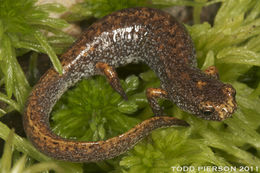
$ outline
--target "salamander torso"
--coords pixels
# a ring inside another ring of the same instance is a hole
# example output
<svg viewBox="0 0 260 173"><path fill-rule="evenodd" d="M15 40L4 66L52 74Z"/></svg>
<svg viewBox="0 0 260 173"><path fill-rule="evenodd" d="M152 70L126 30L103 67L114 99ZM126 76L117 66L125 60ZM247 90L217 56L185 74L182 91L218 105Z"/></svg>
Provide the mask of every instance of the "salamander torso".
<svg viewBox="0 0 260 173"><path fill-rule="evenodd" d="M62 55L63 74L59 75L53 68L49 69L41 78L32 91L28 99L28 103L24 115L24 126L26 134L35 147L47 155L58 159L79 162L97 161L115 157L131 148L139 141L146 136L153 130L157 128L179 125L186 126L186 122L173 117L161 116L163 113L156 100L158 98L165 98L170 100L185 111L189 112L193 114L208 120L223 120L229 117L236 109L235 91L231 85L223 83L217 79L216 74L210 70L203 72L196 68L196 61L195 52L192 41L185 28L174 18L167 13L159 10L148 8L134 8L130 9L125 9L111 14L91 25L73 45L69 50ZM104 141L90 142L81 142L64 139L58 136L51 131L49 125L49 116L53 106L60 97L66 90L84 77L88 77L99 74L105 75L113 88L126 99L127 97L121 87L116 73L114 68L131 63L137 63L139 62L147 64L156 74L160 80L161 84L161 88L151 88L147 90L147 97L155 116L139 124L127 132L119 136Z"/></svg>

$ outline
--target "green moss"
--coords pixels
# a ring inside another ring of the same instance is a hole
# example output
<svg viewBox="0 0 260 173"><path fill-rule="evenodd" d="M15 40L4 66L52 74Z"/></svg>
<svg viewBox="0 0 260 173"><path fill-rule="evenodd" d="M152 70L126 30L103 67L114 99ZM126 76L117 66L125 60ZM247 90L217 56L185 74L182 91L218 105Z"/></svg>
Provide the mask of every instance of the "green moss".
<svg viewBox="0 0 260 173"><path fill-rule="evenodd" d="M66 20L72 21L76 21L88 18L89 17L91 17L100 18L113 12L121 9L126 8L141 6L147 6L148 4L148 0L130 0L132 1L126 0L86 0L81 3L79 3L73 6L70 10L71 14L65 17Z"/></svg>
<svg viewBox="0 0 260 173"><path fill-rule="evenodd" d="M104 140L105 138L109 138L124 132L128 130L140 121L136 118L124 115L122 112L127 113L135 113L137 106L134 102L130 100L126 103L122 102L122 97L112 89L104 77L97 76L93 79L83 80L73 89L64 94L55 107L52 118L53 122L53 130L60 135L67 138L75 138L86 141L99 140ZM139 81L136 77L132 76L123 81L123 85L127 93L136 89Z"/></svg>
<svg viewBox="0 0 260 173"><path fill-rule="evenodd" d="M60 63L55 53L61 53L67 45L72 43L74 39L61 31L61 29L69 25L64 20L51 18L49 16L49 12L61 12L65 10L61 5L53 4L39 5L35 7L35 0L16 0L12 1L6 0L0 0L0 73L1 81L0 85L5 87L5 93L0 93L0 100L9 104L12 108L22 112L24 104L30 88L29 84L16 58L18 56L31 50L48 54L56 70L61 72L62 68ZM53 36L49 37L46 36L48 32L53 33ZM8 111L8 109L1 109L2 113ZM12 96L16 99L11 100Z"/></svg>
<svg viewBox="0 0 260 173"><path fill-rule="evenodd" d="M48 161L44 161L44 156L42 156L42 162L40 163L35 163L29 158L25 155L21 156L18 152L13 149L16 144L17 146L17 144L19 140L17 136L18 135L15 135L13 130L8 130L8 133L6 133L6 142L4 148L3 155L0 161L0 172L3 173L7 173L11 172L18 173L27 173L40 172L45 171L52 170L56 172L75 172L73 171L82 172L81 168L77 167L70 163L65 164L61 162L51 161L49 160L51 159L45 159ZM28 150L28 147L24 147L27 148ZM36 158L38 157L33 157Z"/></svg>
<svg viewBox="0 0 260 173"><path fill-rule="evenodd" d="M72 164L56 162L54 164L73 172L100 172L177 172L172 169L177 166L252 166L257 173L255 167L260 165L260 136L259 131L260 121L258 121L260 114L260 87L258 78L260 73L260 48L259 44L260 36L260 1L250 0L227 0L222 2L218 13L212 26L207 23L193 25L187 27L195 44L199 66L202 70L211 65L216 65L220 72L221 80L232 84L237 92L238 109L233 117L223 122L212 122L199 119L182 111L172 104L167 102L162 103L166 110L167 115L176 117L186 120L191 126L187 128L181 127L155 130L152 134L137 145L130 151L117 158L93 164ZM151 110L147 103L144 92L146 87L155 87L159 85L159 81L152 71L147 71L136 76L130 76L124 80L122 84L130 100L125 101L114 91L103 77L96 77L82 81L74 88L63 95L61 99L56 105L51 118L51 122L54 132L64 137L89 141L106 139L124 132L139 122L152 116ZM71 20L77 20L88 17L101 17L115 10L127 7L139 5L148 1L121 1L116 4L117 0L109 1L102 0L100 1L88 1L72 8ZM28 34L26 28L16 31L8 30L1 19L0 26L0 38L7 51L3 54L2 47L0 53L0 60L5 62L0 74L1 79L0 85L16 86L18 81L14 80L7 84L6 75L13 72L7 65L14 65L16 49L20 47L13 43L13 39L19 37L19 33ZM196 7L194 20L198 21L198 15L202 6L221 1L217 0L208 2L203 0L191 1L152 0L154 6L163 7L174 5L187 5ZM49 159L37 151L25 140L15 134L14 145L16 149L39 161L48 161ZM9 98L14 87L10 88L6 95L0 93L0 99L9 104L16 109L21 110L23 105ZM34 41L25 40L27 45L38 45L29 49L40 51L44 51L35 36L27 36ZM10 130L4 124L0 123L0 137L6 140ZM48 25L40 28L49 28L54 25ZM16 37L11 37L9 33L15 33ZM14 72L13 74L20 75L20 73ZM6 61L2 57L8 57ZM28 86L28 84L21 85Z"/></svg>

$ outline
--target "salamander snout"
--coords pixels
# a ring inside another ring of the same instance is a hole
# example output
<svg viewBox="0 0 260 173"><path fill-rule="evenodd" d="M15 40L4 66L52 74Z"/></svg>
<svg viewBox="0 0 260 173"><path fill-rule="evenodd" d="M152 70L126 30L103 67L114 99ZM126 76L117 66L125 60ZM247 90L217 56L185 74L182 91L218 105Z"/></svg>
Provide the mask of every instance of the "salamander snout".
<svg viewBox="0 0 260 173"><path fill-rule="evenodd" d="M204 101L200 102L199 107L200 113L200 117L201 117L208 120L213 120L220 121L224 120L229 117L233 114L237 107L237 104L235 98L236 92L234 88L229 84L225 84L223 88L221 89L222 91L223 92L219 95L222 95L221 100L220 99L213 101Z"/></svg>

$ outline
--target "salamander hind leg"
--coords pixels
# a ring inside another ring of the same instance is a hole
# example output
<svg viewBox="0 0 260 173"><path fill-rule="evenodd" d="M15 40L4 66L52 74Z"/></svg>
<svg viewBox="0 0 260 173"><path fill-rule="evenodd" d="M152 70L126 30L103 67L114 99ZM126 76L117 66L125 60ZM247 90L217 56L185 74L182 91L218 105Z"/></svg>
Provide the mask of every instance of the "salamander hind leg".
<svg viewBox="0 0 260 173"><path fill-rule="evenodd" d="M128 99L126 94L123 89L120 83L120 79L119 79L114 67L108 65L108 64L100 62L99 61L96 65L96 68L104 75L105 75L108 80L108 81L114 90L117 92L126 100Z"/></svg>
<svg viewBox="0 0 260 173"><path fill-rule="evenodd" d="M216 79L219 79L219 75L218 70L215 66L210 66L206 69L205 69L204 73Z"/></svg>
<svg viewBox="0 0 260 173"><path fill-rule="evenodd" d="M164 115L163 110L163 109L158 103L158 99L160 98L165 99L169 98L167 96L167 92L162 89L158 88L148 88L146 91L146 95L149 103L154 114L154 116L162 116Z"/></svg>

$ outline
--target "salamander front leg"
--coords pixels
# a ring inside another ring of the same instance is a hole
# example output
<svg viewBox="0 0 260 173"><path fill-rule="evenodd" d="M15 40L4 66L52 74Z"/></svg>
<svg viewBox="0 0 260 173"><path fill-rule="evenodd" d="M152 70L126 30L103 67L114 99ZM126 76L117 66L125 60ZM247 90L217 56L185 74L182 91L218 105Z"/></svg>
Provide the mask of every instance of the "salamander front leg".
<svg viewBox="0 0 260 173"><path fill-rule="evenodd" d="M96 68L103 74L105 75L108 80L108 81L114 90L117 92L126 100L128 99L126 94L123 89L120 83L120 81L116 72L114 68L115 67L112 67L105 63L100 62L96 64Z"/></svg>
<svg viewBox="0 0 260 173"><path fill-rule="evenodd" d="M206 69L205 69L204 73L210 76L211 76L216 79L219 79L219 75L218 70L215 66L210 66Z"/></svg>
<svg viewBox="0 0 260 173"><path fill-rule="evenodd" d="M163 116L163 109L158 103L158 99L160 98L167 99L167 92L162 89L158 88L148 88L146 91L146 95L149 103L154 114L154 116Z"/></svg>

